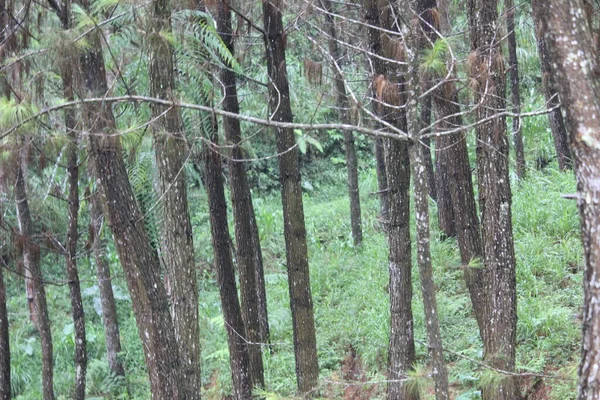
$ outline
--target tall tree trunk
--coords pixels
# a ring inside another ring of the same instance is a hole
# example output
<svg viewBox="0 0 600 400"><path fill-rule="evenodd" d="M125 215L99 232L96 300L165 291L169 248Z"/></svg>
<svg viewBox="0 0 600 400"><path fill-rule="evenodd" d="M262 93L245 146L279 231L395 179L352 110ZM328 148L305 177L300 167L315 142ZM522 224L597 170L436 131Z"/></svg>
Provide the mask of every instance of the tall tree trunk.
<svg viewBox="0 0 600 400"><path fill-rule="evenodd" d="M379 218L385 230L387 230L387 225L390 219L390 210L389 189L387 183L387 176L388 174L385 159L385 155L386 139L381 137L375 138L374 147L377 179L378 183L378 193L380 205L380 214Z"/></svg>
<svg viewBox="0 0 600 400"><path fill-rule="evenodd" d="M26 165L24 160L25 154L21 154L19 164L17 168L17 179L15 185L15 192L17 208L17 216L20 234L24 240L23 257L23 265L27 272L27 279L33 291L31 304L35 318L35 324L40 336L42 355L42 391L44 400L54 400L53 381L53 349L50 322L42 273L40 265L40 247L32 241L33 229L31 216L29 208L25 178L25 169ZM26 151L23 147L22 152Z"/></svg>
<svg viewBox="0 0 600 400"><path fill-rule="evenodd" d="M4 264L0 266L0 400L11 400L11 361L9 335L9 325L6 301L6 290L4 280Z"/></svg>
<svg viewBox="0 0 600 400"><path fill-rule="evenodd" d="M250 219L255 217L250 189L247 179L244 163L234 161L244 158L240 145L242 141L240 123L239 119L223 117L223 128L228 144L231 148L231 161L229 165L229 174L231 182L231 192L236 242L236 259L238 266L242 314L248 342L248 351L250 363L250 373L253 387L264 387L264 372L261 343L263 339L260 328L261 322L259 310L259 292L265 292L264 279L258 279L257 254L256 246L260 246L258 237L253 237L254 233ZM220 74L224 90L223 109L238 114L239 110L235 74L231 69L223 68ZM231 20L231 12L227 3L223 0L219 2L217 17L217 27L222 39L233 55L234 47ZM259 288L258 283L263 283Z"/></svg>
<svg viewBox="0 0 600 400"><path fill-rule="evenodd" d="M423 138L422 142L424 149L424 159L428 180L428 189L429 195L433 200L437 202L437 196L435 175L434 166L432 159L432 144L430 138ZM430 126L432 118L432 110L433 106L432 101L432 96L428 95L422 100L420 113L421 129L424 129ZM430 90L426 86L423 91ZM426 131L425 134L430 132Z"/></svg>
<svg viewBox="0 0 600 400"><path fill-rule="evenodd" d="M386 154L386 163L389 171L387 182L389 188L390 216L388 231L389 255L390 330L390 335L388 355L388 369L389 373L388 400L404 400L419 399L418 393L414 393L404 380L416 361L413 328L412 301L411 252L409 191L410 187L410 170L407 143L403 141L395 140L390 142Z"/></svg>
<svg viewBox="0 0 600 400"><path fill-rule="evenodd" d="M136 203L123 158L120 138L116 133L115 123L110 104L84 104L84 130L88 132L89 142L88 151L102 191L106 197L107 215L114 239L116 249L125 273L136 319L139 335L143 345L153 399L178 399L183 397L179 390L183 387L177 343L167 297L161 277L159 261L151 245L143 224L143 218ZM87 35L88 46L80 58L80 69L83 86L82 90L84 97L103 97L108 91L105 69L99 35L97 31Z"/></svg>
<svg viewBox="0 0 600 400"><path fill-rule="evenodd" d="M290 300L292 315L296 370L298 388L301 393L310 393L317 385L319 370L318 366L314 317L310 280L300 173L298 163L298 152L295 146L295 137L292 129L276 128L276 147L279 154L279 167L284 223L284 233L286 245L286 254ZM283 4L281 0L262 0L266 46L267 64L269 79L269 102L273 120L280 122L292 122L293 118L290 101L286 65L285 50L286 38L282 21L282 10Z"/></svg>
<svg viewBox="0 0 600 400"><path fill-rule="evenodd" d="M255 256L256 278L258 293L258 308L260 327L261 343L266 344L270 343L270 329L268 319L268 315L266 291L265 278L263 263L263 259L260 240L260 235L253 206L250 211L249 220L251 224L252 244L255 249Z"/></svg>
<svg viewBox="0 0 600 400"><path fill-rule="evenodd" d="M99 290L101 303L102 317L105 334L105 343L109 368L115 376L125 377L125 371L122 363L119 359L118 355L121 351L121 346L118 317L110 272L110 268L105 255L103 243L104 239L103 216L101 204L102 198L99 187L91 199L91 213L90 222L93 241L92 245Z"/></svg>
<svg viewBox="0 0 600 400"><path fill-rule="evenodd" d="M214 252L222 309L227 333L234 394L235 400L251 399L252 387L252 381L250 375L250 362L248 352L248 346L244 335L245 329L237 293L234 269L230 245L230 238L227 217L226 201L224 191L222 173L221 158L218 152L207 146L204 153L205 159L205 182L210 212L210 221L212 237L212 244ZM218 144L218 137L215 133L212 138L213 143Z"/></svg>
<svg viewBox="0 0 600 400"><path fill-rule="evenodd" d="M440 138L436 138L435 142L436 166L435 168L436 172L435 176L436 182L437 207L438 211L438 224L443 240L447 238L456 236L455 216L450 195L451 189L451 179L450 181L451 165L450 155L448 149L444 140Z"/></svg>
<svg viewBox="0 0 600 400"><path fill-rule="evenodd" d="M398 399L416 400L420 395L411 389L406 383L407 376L415 364L415 352L413 328L412 303L410 215L409 197L410 183L410 166L407 142L400 140L386 140L385 157L389 207L389 217L386 223L389 251L390 336L388 352L388 370L389 378L387 398L391 400ZM393 54L386 54L381 40L392 40L380 33L380 29L395 30L399 27L390 12L382 13L377 2L369 0L367 4L367 21L373 26L368 29L369 40L373 61L377 73L383 74L378 76L379 83L373 89L377 103L375 110L384 121L404 131L407 130L406 110L400 107L406 103L404 77L400 75L399 65L389 62L383 63L377 56L392 60L398 61ZM380 78L385 76L385 86Z"/></svg>
<svg viewBox="0 0 600 400"><path fill-rule="evenodd" d="M415 213L417 237L417 256L425 316L425 322L429 348L432 361L432 374L435 385L435 394L436 400L449 400L447 368L445 364L437 308L436 294L431 257L430 244L428 179L424 154L424 149L420 141L420 129L421 123L418 110L421 88L418 73L418 55L425 42L425 27L429 27L433 23L432 10L436 5L435 0L405 0L398 3L417 12L423 33L414 29L408 37L408 80L406 90L407 94L407 131L412 140L409 146L410 165L413 176L413 190L415 202Z"/></svg>
<svg viewBox="0 0 600 400"><path fill-rule="evenodd" d="M85 399L87 360L87 348L85 324L85 317L81 294L79 275L77 267L77 244L79 235L78 224L78 217L80 204L79 199L79 179L78 146L79 141L76 115L74 109L65 109L65 125L69 142L67 146L67 173L69 185L68 200L68 225L65 257L66 261L66 268L70 297L75 339L75 389L73 395L74 399L81 400ZM63 95L69 101L73 101L74 97L73 84L73 67L72 60L68 60L61 65L61 76L63 83ZM64 30L70 29L70 1L67 0L57 12Z"/></svg>
<svg viewBox="0 0 600 400"><path fill-rule="evenodd" d="M4 253L8 251L6 237L0 239L0 400L11 400L11 361L9 333L10 335L8 316L6 290L4 279L4 269L6 265ZM6 40L6 34L8 30L8 14L6 8L6 0L0 0L0 41ZM5 91L8 86L3 76L0 80L0 97ZM0 183L0 193L5 192L4 184ZM0 215L4 214L4 206L0 204ZM5 57L0 54L0 59L3 63ZM3 168L0 166L0 175Z"/></svg>
<svg viewBox="0 0 600 400"><path fill-rule="evenodd" d="M186 180L184 165L188 151L184 134L184 127L180 109L153 104L151 110L154 120L153 127L156 163L158 172L158 188L161 199L163 249L162 256L169 274L172 291L171 296L173 324L181 362L181 369L184 379L179 389L182 396L191 400L200 398L201 385L199 353L198 289L194 257L193 235L188 206ZM150 93L152 97L168 100L172 100L176 92L173 48L168 39L164 38L164 32L171 33L171 6L169 0L152 0L152 21L150 47L149 77Z"/></svg>
<svg viewBox="0 0 600 400"><path fill-rule="evenodd" d="M471 166L469 160L466 138L466 132L461 132L455 135L442 135L436 140L448 161L448 179L452 184L450 194L454 215L457 235L457 242L459 249L466 282L481 336L484 332L483 324L487 323L487 312L485 306L489 300L488 292L486 288L486 270L478 266L477 262L483 255L479 222L473 188ZM433 96L438 116L438 130L442 132L454 129L463 125L457 89L454 83L455 76L451 75L448 81L442 84ZM440 30L442 34L449 35L451 30L448 16L447 1L438 1L438 9L440 16Z"/></svg>
<svg viewBox="0 0 600 400"><path fill-rule="evenodd" d="M423 149L419 142L410 146L409 151L414 184L415 213L417 228L417 256L425 314L425 319L429 350L432 360L432 373L435 384L436 400L449 399L448 384L448 377L443 355L443 348L440 331L437 308L435 284L433 278L433 271L431 259L430 244L429 219L427 183L427 176L424 168ZM413 118L417 117L415 112Z"/></svg>
<svg viewBox="0 0 600 400"><path fill-rule="evenodd" d="M451 176L454 170L454 160L451 153L452 149L446 137L437 137L434 139L435 145L435 169L434 182L430 181L429 185L435 187L437 208L438 212L438 226L444 239L457 236L456 216L451 195L454 186ZM436 7L436 0L421 0L418 2L419 12L421 17L425 23L421 22L421 28L428 39L420 40L420 45L425 48L430 47L432 42L438 41L438 33L440 29L446 34L450 34L449 22L447 18L447 10L445 7L446 3L441 4L439 8L440 18L433 18L432 13L426 11ZM433 94L434 102L437 106L439 90ZM438 120L444 116L438 115ZM428 105L423 104L422 109ZM428 158L424 161L428 164Z"/></svg>
<svg viewBox="0 0 600 400"><path fill-rule="evenodd" d="M369 59L372 65L373 73L373 79L381 74L386 75L384 63L382 59L375 55L381 56L383 53L380 30L376 27L380 26L380 16L381 12L377 0L365 0L363 7L365 10L365 21L370 25L367 29L367 37L370 51L373 55ZM375 139L375 151L376 169L378 185L378 193L380 201L380 218L385 230L390 219L389 211L390 207L388 195L387 171L386 166L385 156L386 139L379 137ZM377 101L373 101L372 106L374 114L379 114ZM371 98L376 99L376 90L374 86L371 89Z"/></svg>
<svg viewBox="0 0 600 400"><path fill-rule="evenodd" d="M512 108L512 113L519 114L521 110L520 82L517 53L517 46L515 24L515 9L513 0L505 0L505 11L507 30L507 36L509 59L509 63L508 67L510 75L510 81ZM525 177L526 173L526 165L523 141L523 135L520 117L513 117L512 129L514 146L516 158L516 166L517 176L521 179Z"/></svg>
<svg viewBox="0 0 600 400"><path fill-rule="evenodd" d="M559 92L566 112L566 119L574 161L578 190L578 205L580 213L582 238L584 254L584 289L583 334L581 360L579 371L578 400L600 399L600 384L598 368L600 357L597 344L600 337L600 295L598 282L600 270L600 236L597 231L600 224L600 141L600 85L598 75L599 66L591 28L585 21L584 1L578 0L551 1L543 2L535 0L532 2L535 18L539 23L540 35L545 41ZM578 99L587 99L583 103Z"/></svg>
<svg viewBox="0 0 600 400"><path fill-rule="evenodd" d="M492 117L497 113L505 109L505 88L504 63L498 40L497 26L498 22L497 0L469 0L468 5L472 52L469 72L473 82L475 102L481 105L476 110L477 120L492 119L477 126L477 167L479 186L479 200L481 212L483 253L484 267L488 272L489 313L485 319L489 322L484 325L484 358L487 363L496 368L507 371L514 371L515 367L517 314L516 293L516 265L512 232L511 209L511 193L509 177L508 156L509 147L506 132L506 122L504 117ZM483 388L483 399L506 400L518 398L518 386L514 376L505 376L496 386Z"/></svg>
<svg viewBox="0 0 600 400"><path fill-rule="evenodd" d="M346 161L347 175L347 183L350 205L351 226L354 245L357 246L362 243L362 233L361 212L358 179L358 165L355 147L353 131L343 131ZM350 125L350 109L343 76L341 72L342 64L342 56L337 41L337 31L335 25L334 10L330 0L322 0L323 8L329 13L325 15L326 26L329 36L328 41L329 51L334 63L333 67L335 78L335 86L337 94L336 101L340 121L344 124Z"/></svg>
<svg viewBox="0 0 600 400"><path fill-rule="evenodd" d="M552 73L552 67L548 48L542 31L543 21L539 21L539 13L533 13L538 52L540 60L542 77L542 86L547 108L550 110L548 115L550 128L553 136L556 155L559 167L562 171L572 168L572 162L571 151L569 147L569 142L568 135L563 118L561 103L556 88L556 80Z"/></svg>
<svg viewBox="0 0 600 400"><path fill-rule="evenodd" d="M68 164L67 169L69 185L68 202L68 226L66 250L66 265L75 335L75 364L76 370L74 399L81 400L85 398L87 360L87 352L84 309L82 301L79 276L77 266L78 217L79 209L79 175L78 152L78 136L74 110L68 109L65 113L65 121L70 142L67 146L67 152ZM69 63L63 72L63 81L65 96L68 100L73 100L72 73Z"/></svg>

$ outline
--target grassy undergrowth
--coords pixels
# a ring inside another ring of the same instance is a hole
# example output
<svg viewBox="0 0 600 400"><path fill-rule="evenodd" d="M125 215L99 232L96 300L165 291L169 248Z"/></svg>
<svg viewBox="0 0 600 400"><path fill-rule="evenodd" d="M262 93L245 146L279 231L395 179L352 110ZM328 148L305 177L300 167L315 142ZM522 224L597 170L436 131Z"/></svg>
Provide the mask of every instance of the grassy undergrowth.
<svg viewBox="0 0 600 400"><path fill-rule="evenodd" d="M360 178L364 228L364 244L359 249L352 246L343 170L339 169L336 185L316 189L305 194L305 207L321 377L321 396L328 398L343 398L348 388L344 383L349 355L354 353L360 381L369 382L357 388L368 398L384 398L385 376L389 319L387 241L378 227L376 198L368 193L377 191L374 170L364 170ZM576 365L579 352L582 262L578 215L575 203L560 196L575 191L573 173L561 173L550 167L542 172L531 171L528 178L513 188L513 217L518 267L518 350L517 363L519 371L555 375L562 379L544 379L542 385L554 400L574 398ZM476 363L482 350L463 277L455 242L451 239L439 242L434 206L432 202L432 249L440 320L454 397L461 400L478 398L477 386L483 382L492 382L497 376ZM264 395L271 399L292 397L295 389L294 363L280 200L277 194L255 199L256 211L262 238L272 338L271 350L264 353L266 387ZM142 351L124 281L114 254L112 259L124 350L121 355L126 365L128 393L122 383L110 376L105 358L104 337L92 264L86 259L80 260L89 346L88 393L92 397L148 399L149 391ZM202 373L206 399L219 399L231 392L227 345L212 262L206 201L203 193L195 192L192 196L195 243L201 270L201 299ZM9 280L13 388L19 399L41 399L39 338L29 323L22 280L12 275ZM56 391L60 398L68 399L73 382L73 335L67 286L48 286L48 293L55 345ZM417 343L418 365L413 380L426 399L432 397L431 381L427 377L428 356L423 344ZM416 267L413 273L415 333L419 340L426 341L418 273ZM47 257L44 268L57 280L63 278L63 260ZM529 378L522 381L525 390L536 381Z"/></svg>

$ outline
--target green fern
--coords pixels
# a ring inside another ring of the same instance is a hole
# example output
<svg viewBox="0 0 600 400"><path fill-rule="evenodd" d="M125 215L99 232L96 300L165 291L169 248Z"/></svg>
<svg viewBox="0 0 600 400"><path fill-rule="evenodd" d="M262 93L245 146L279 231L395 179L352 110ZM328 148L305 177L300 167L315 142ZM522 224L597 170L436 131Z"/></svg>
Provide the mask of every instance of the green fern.
<svg viewBox="0 0 600 400"><path fill-rule="evenodd" d="M74 20L75 26L77 30L86 30L93 27L97 25L98 21L87 11L78 4L72 4L72 8L74 16Z"/></svg>
<svg viewBox="0 0 600 400"><path fill-rule="evenodd" d="M93 16L94 15L100 15L104 12L118 5L121 2L118 0L95 0L91 8Z"/></svg>
<svg viewBox="0 0 600 400"><path fill-rule="evenodd" d="M174 20L178 22L182 29L185 44L192 50L195 56L204 61L217 61L233 69L237 72L240 72L240 67L235 57L231 53L221 38L215 27L214 22L210 14L204 12L192 10L184 10L173 14Z"/></svg>
<svg viewBox="0 0 600 400"><path fill-rule="evenodd" d="M158 200L153 182L153 172L155 168L154 154L152 150L151 138L143 137L134 148L138 149L135 153L131 153L127 160L128 172L130 178L130 182L134 191L137 202L143 217L144 226L149 237L152 246L156 251L159 247L159 227L161 223L160 217L161 213L157 212L155 205Z"/></svg>

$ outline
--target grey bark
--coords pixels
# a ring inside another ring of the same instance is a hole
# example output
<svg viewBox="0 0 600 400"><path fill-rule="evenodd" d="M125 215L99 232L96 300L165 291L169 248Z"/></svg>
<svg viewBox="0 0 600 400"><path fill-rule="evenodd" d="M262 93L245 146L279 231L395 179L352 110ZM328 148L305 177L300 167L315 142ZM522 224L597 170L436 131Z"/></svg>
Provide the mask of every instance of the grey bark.
<svg viewBox="0 0 600 400"><path fill-rule="evenodd" d="M421 289L425 314L425 321L429 350L432 361L432 374L435 385L435 394L436 400L449 400L448 381L448 375L445 363L437 309L436 290L434 281L430 247L428 178L423 148L419 140L420 122L418 110L419 101L418 96L421 91L421 85L418 74L418 53L421 49L422 33L414 30L408 36L408 55L407 110L407 131L412 140L409 146L410 165L413 176L413 189L415 205L415 213L417 237L417 261L421 283ZM427 21L431 15L431 10L436 4L430 0L413 0L409 1L401 1L399 5L405 5L416 12L420 17L421 25L428 25L421 21Z"/></svg>
<svg viewBox="0 0 600 400"><path fill-rule="evenodd" d="M7 240L4 236L0 241L0 400L10 400L11 396L11 365L10 340L10 330L8 318L6 290L4 278L4 269L6 265ZM8 14L6 8L6 0L0 0L0 41L6 40L6 33L8 29ZM6 82L3 77L0 81L0 93L4 93L7 88ZM5 192L4 184L0 184L0 193ZM0 205L0 216L4 213L3 209L4 205ZM0 56L0 60L4 62L4 57Z"/></svg>
<svg viewBox="0 0 600 400"><path fill-rule="evenodd" d="M479 222L473 188L471 166L469 160L466 138L466 133L462 132L456 135L448 135L440 136L436 141L447 158L449 165L448 179L452 183L450 194L454 214L457 236L457 242L459 249L465 278L475 315L480 331L480 336L484 334L483 326L487 321L486 305L488 301L488 292L485 285L487 277L485 269L479 268L478 262L483 255ZM457 89L453 81L456 77L453 74L435 93L434 100L438 116L438 129L443 132L463 125ZM451 29L448 16L447 1L438 1L438 11L440 15L440 28L442 34L447 35L451 33Z"/></svg>
<svg viewBox="0 0 600 400"><path fill-rule="evenodd" d="M329 35L328 44L330 55L333 59L333 63L332 68L335 76L336 104L340 121L343 124L351 125L349 102L345 85L344 78L341 72L342 64L342 55L337 42L338 33L335 25L334 10L330 0L322 0L323 8L330 13L325 15L326 25L326 29ZM357 159L353 132L349 131L343 131L347 173L347 183L350 205L350 212L351 226L354 245L357 246L362 243L362 231L361 212L358 179L358 163Z"/></svg>
<svg viewBox="0 0 600 400"><path fill-rule="evenodd" d="M586 22L585 4L581 0L545 1L534 0L532 4L535 18L539 23L540 35L545 41L554 76L566 113L566 120L574 163L578 195L578 206L580 214L582 241L584 253L584 280L583 338L579 371L578 400L595 400L600 398L600 378L598 368L600 357L598 350L598 341L600 337L600 296L598 279L600 270L600 236L597 231L600 221L600 167L598 163L600 156L600 84L598 80L599 65L594 45L592 30ZM577 99L587 99L583 103Z"/></svg>
<svg viewBox="0 0 600 400"><path fill-rule="evenodd" d="M489 303L485 305L488 312L484 326L484 360L492 366L505 371L515 371L517 310L516 285L516 264L512 232L511 209L511 192L509 178L508 156L509 148L505 117L498 117L477 126L477 169L479 185L479 200L481 216L483 254L483 267L488 275L486 289L489 293ZM483 120L506 108L505 99L505 88L504 63L498 40L498 21L497 0L468 0L468 6L472 53L469 75L473 81L474 102L480 104L476 111L477 120ZM483 398L487 400L516 399L519 395L518 385L514 376L505 376L496 386L483 388Z"/></svg>
<svg viewBox="0 0 600 400"><path fill-rule="evenodd" d="M53 387L53 348L50 322L42 273L40 263L40 247L31 240L34 233L28 200L25 177L25 154L20 154L17 169L17 179L15 185L15 193L17 208L17 216L20 234L24 242L23 255L23 264L26 271L26 278L27 286L31 288L30 308L34 317L34 323L40 335L42 354L42 391L44 400L51 400L55 399ZM24 146L21 152L26 151Z"/></svg>
<svg viewBox="0 0 600 400"><path fill-rule="evenodd" d="M413 327L412 303L412 274L410 222L410 202L409 198L410 180L410 169L407 143L403 141L391 141L386 152L386 161L389 172L387 183L389 188L390 216L388 227L389 259L390 335L388 355L388 363L389 379L393 381L388 384L387 399L407 400L420 398L418 393L414 393L406 383L407 373L413 368L415 361L415 351Z"/></svg>
<svg viewBox="0 0 600 400"><path fill-rule="evenodd" d="M121 346L119 325L110 269L104 249L104 233L103 222L104 220L101 203L103 202L99 187L96 192L92 197L90 202L91 204L90 219L92 239L92 246L101 303L102 314L102 318L105 334L105 342L107 353L107 357L109 368L115 376L125 377L125 371L123 365L118 356L121 351Z"/></svg>
<svg viewBox="0 0 600 400"><path fill-rule="evenodd" d="M387 229L387 224L390 218L389 211L390 206L388 197L387 174L385 156L386 140L379 137L375 139L374 148L378 186L378 192L380 203L380 219L384 228ZM380 16L381 12L377 0L365 0L363 4L365 21L371 26L367 29L367 37L371 53L380 55L383 54L380 31L377 27L380 25ZM371 57L370 61L372 65L373 73L372 79L381 74L385 74L385 67L383 61L377 57ZM378 114L378 106L377 102L373 101L372 106L374 114ZM374 86L371 89L371 98L376 99L376 90Z"/></svg>
<svg viewBox="0 0 600 400"><path fill-rule="evenodd" d="M68 279L75 338L75 388L74 399L81 400L85 399L87 362L87 347L84 312L81 294L79 275L77 264L77 245L79 233L78 227L79 199L79 173L78 150L78 137L75 119L74 110L70 109L65 112L66 125L70 142L67 147L68 165L67 169L69 185L68 202L68 226L66 252L66 269ZM73 93L70 80L72 76L70 69L63 76L63 82L67 99L73 100Z"/></svg>
<svg viewBox="0 0 600 400"><path fill-rule="evenodd" d="M236 243L236 258L239 276L242 315L248 342L248 351L250 363L250 374L253 387L264 387L264 368L262 358L262 347L263 339L267 339L261 333L261 323L266 325L268 331L268 322L261 319L259 296L263 293L266 299L264 280L264 276L258 277L264 273L257 265L257 247L260 247L258 233L252 229L253 225L250 219L255 219L252 198L244 164L238 160L244 159L240 145L242 141L240 123L238 119L223 117L223 129L229 146L231 146L229 168ZM223 109L238 114L240 110L237 97L236 78L235 73L229 69L222 69L220 75L224 90ZM233 55L233 35L231 23L231 12L228 5L225 1L220 1L218 6L217 19L217 27L223 41ZM266 301L264 313L266 317Z"/></svg>
<svg viewBox="0 0 600 400"><path fill-rule="evenodd" d="M73 321L74 325L75 347L75 385L73 398L77 400L84 400L86 391L87 351L87 345L85 323L85 317L82 300L77 262L77 244L79 235L78 222L80 204L79 199L79 174L78 147L79 139L77 121L74 109L65 109L65 124L68 139L67 150L67 172L69 187L67 198L68 204L68 225L65 258ZM73 101L74 97L72 60L67 59L62 61L61 75L63 83L63 93L66 101ZM67 30L71 28L70 13L70 1L66 0L62 5L62 9L58 9L57 13L62 24L62 29Z"/></svg>
<svg viewBox="0 0 600 400"><path fill-rule="evenodd" d="M559 167L562 171L572 168L572 159L568 136L562 112L563 107L557 94L555 78L552 72L552 68L546 40L542 31L543 21L540 22L538 13L533 13L537 43L537 47L540 60L542 77L542 86L547 107L550 111L548 115L549 123L553 137L556 155Z"/></svg>
<svg viewBox="0 0 600 400"><path fill-rule="evenodd" d="M125 273L135 315L139 334L143 346L153 399L183 399L179 389L183 386L180 370L180 359L167 297L160 274L160 265L155 252L151 246L126 170L119 136L115 135L116 129L114 118L110 104L83 105L84 129L89 139L88 152L101 189L106 197L106 213L113 235L117 252ZM88 45L79 60L79 67L82 78L81 97L103 97L108 91L107 80L99 34L96 30L87 36Z"/></svg>
<svg viewBox="0 0 600 400"><path fill-rule="evenodd" d="M207 146L204 151L205 163L205 182L210 211L210 219L212 243L215 259L221 304L227 333L230 362L233 384L234 400L244 400L252 398L252 380L250 374L250 363L246 338L244 337L245 329L237 293L227 217L227 208L223 184L221 158L218 152ZM214 144L218 145L218 136L214 133L211 139Z"/></svg>
<svg viewBox="0 0 600 400"><path fill-rule="evenodd" d="M429 195L433 200L437 202L437 195L435 173L434 164L432 158L432 143L430 138L423 138L422 140L424 156L424 160L428 178L428 189ZM420 113L421 127L423 129L430 126L432 118L432 109L433 107L432 96L426 96L422 101ZM423 134L430 133L429 130ZM426 91L430 88L425 88L424 91Z"/></svg>
<svg viewBox="0 0 600 400"><path fill-rule="evenodd" d="M198 289L194 256L193 234L188 206L186 176L184 166L188 151L184 134L184 127L180 108L162 106L155 104L150 106L152 115L155 120L152 125L156 162L158 173L158 189L161 200L163 250L161 254L170 277L171 291L171 309L175 334L181 360L181 369L184 379L179 389L182 396L191 400L200 398L201 384L199 352ZM171 32L171 6L169 0L152 0L152 23L149 44L149 83L151 97L172 100L176 94L174 57L172 44L163 37L163 32Z"/></svg>
<svg viewBox="0 0 600 400"><path fill-rule="evenodd" d="M512 112L518 115L521 111L520 83L517 53L517 46L515 24L515 9L513 0L505 0L505 7L507 30L507 35L509 59L508 70L509 68L512 107ZM514 117L512 127L513 140L516 158L516 166L517 176L521 179L525 177L526 173L526 165L523 141L523 135L520 117Z"/></svg>
<svg viewBox="0 0 600 400"><path fill-rule="evenodd" d="M388 218L385 222L389 248L389 257L390 337L388 351L388 376L390 380L387 390L387 398L391 400L415 400L419 398L419 394L411 389L406 380L415 363L415 353L412 308L412 273L409 194L410 186L410 166L407 141L387 140L385 150L386 182L388 207ZM407 123L405 108L394 108L406 104L404 77L396 64L374 61L379 59L373 56L373 62L377 72L386 78L389 89L379 91L383 94L378 96L376 87L372 88L377 102L375 109L377 113L386 122L406 131ZM385 54L381 41L387 38L381 36L378 27L390 30L397 30L398 26L390 13L382 13L376 0L366 2L367 20L373 27L368 29L370 48L377 55L392 59L392 54ZM388 106L386 100L395 101L394 107ZM390 99L385 98L383 91L388 91Z"/></svg>
<svg viewBox="0 0 600 400"><path fill-rule="evenodd" d="M300 393L314 395L314 390L317 386L319 370L318 366L314 317L310 280L300 172L298 162L298 151L295 147L295 137L292 129L276 128L276 147L279 154L278 158L284 221L284 230L290 301L292 316L297 384ZM262 0L267 64L269 79L269 104L273 120L281 122L293 122L293 117L290 100L290 93L287 75L285 49L286 41L282 18L282 10L283 4L281 0Z"/></svg>

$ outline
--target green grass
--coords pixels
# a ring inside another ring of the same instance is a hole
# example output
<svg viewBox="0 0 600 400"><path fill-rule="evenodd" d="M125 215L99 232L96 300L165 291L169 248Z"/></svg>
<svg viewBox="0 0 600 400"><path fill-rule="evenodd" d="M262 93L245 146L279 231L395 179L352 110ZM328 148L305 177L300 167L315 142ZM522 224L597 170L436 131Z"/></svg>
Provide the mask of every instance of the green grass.
<svg viewBox="0 0 600 400"><path fill-rule="evenodd" d="M378 199L368 193L376 191L375 173L372 169L361 171L361 188L365 242L359 249L352 246L343 169L328 173L337 177L337 185L325 185L304 195L309 252L323 397L342 397L343 386L330 383L341 380L341 363L351 346L361 358L367 381L384 380L388 341L389 311L387 257L387 240L377 228ZM574 175L550 168L542 172L530 171L527 180L513 186L513 220L517 260L518 298L518 367L520 371L554 374L572 378L579 351L582 263L578 216L575 203L560 196L575 191ZM264 353L266 387L264 395L291 397L295 390L293 346L283 239L283 222L279 195L273 194L255 201L263 248L273 349ZM90 397L112 393L117 398L147 399L149 392L142 351L123 278L117 269L114 283L122 294L117 302L124 350L121 355L126 367L129 392L125 393L123 384L110 376L105 358L104 337L101 320L94 307L98 295L94 288L94 269L83 259L80 264L87 322L89 356L88 388ZM445 348L477 360L482 350L461 270L455 242L451 239L444 242L431 241L440 319ZM200 312L203 381L206 398L220 398L231 390L226 339L214 275L208 265L201 277ZM39 339L28 322L22 281L13 276L9 280L13 388L19 399L37 399L40 395ZM73 340L69 310L68 289L64 286L48 286L48 292L55 346L56 392L60 398L68 399L73 382ZM447 357L453 393L460 399L476 399L478 383L495 379L475 363L448 353ZM196 192L191 195L197 254L202 266L213 263L204 193ZM413 270L415 334L418 339L426 340L418 272ZM414 380L426 398L431 397L431 383L427 376L428 357L424 345L416 344L420 370ZM552 388L552 399L566 399L575 391L575 380L545 380ZM58 280L62 275L62 260L46 258L44 267ZM379 384L370 392L373 398L385 396L385 385ZM432 202L432 237L437 238L435 206ZM118 267L113 255L112 268Z"/></svg>

